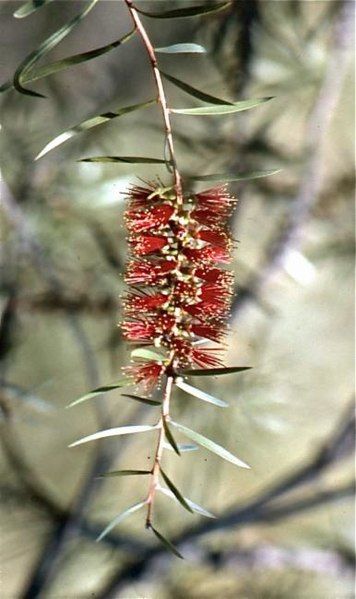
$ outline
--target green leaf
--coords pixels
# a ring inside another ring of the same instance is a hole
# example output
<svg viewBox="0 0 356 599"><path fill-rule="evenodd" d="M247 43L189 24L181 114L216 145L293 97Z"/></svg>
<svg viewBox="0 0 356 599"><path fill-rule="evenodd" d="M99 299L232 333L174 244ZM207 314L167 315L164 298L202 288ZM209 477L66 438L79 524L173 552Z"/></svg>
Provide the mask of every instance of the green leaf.
<svg viewBox="0 0 356 599"><path fill-rule="evenodd" d="M134 164L165 164L169 161L163 159L146 157L130 156L98 156L94 157L84 158L77 161L80 162L88 162L111 163L116 163L118 162Z"/></svg>
<svg viewBox="0 0 356 599"><path fill-rule="evenodd" d="M145 102L121 108L114 112L107 112L85 120L62 133L49 142L36 157L35 161L42 157L50 151L62 144L76 135L82 132L103 124L113 119L123 115L152 105L156 102L156 98Z"/></svg>
<svg viewBox="0 0 356 599"><path fill-rule="evenodd" d="M201 91L186 83L164 72L160 68L160 72L163 77L174 85L190 95L205 102L213 104L221 105L225 106L231 104L227 101L216 97Z"/></svg>
<svg viewBox="0 0 356 599"><path fill-rule="evenodd" d="M246 110L255 107L272 99L271 97L262 98L253 100L247 100L224 105L214 105L202 107L188 108L177 109L171 108L170 112L178 114L193 115L208 115L206 116L213 115L230 114Z"/></svg>
<svg viewBox="0 0 356 599"><path fill-rule="evenodd" d="M150 527L152 531L161 543L171 552L177 557L181 559L185 559L184 558L180 552L176 549L172 543L159 532L151 525Z"/></svg>
<svg viewBox="0 0 356 599"><path fill-rule="evenodd" d="M112 384L99 387L84 395L70 403L66 408L70 408L103 393L105 393L113 390L119 388L132 384L132 380L128 377L125 377Z"/></svg>
<svg viewBox="0 0 356 599"><path fill-rule="evenodd" d="M151 473L151 471L149 470L119 470L115 471L112 471L99 475L98 478L115 477L135 475L147 475Z"/></svg>
<svg viewBox="0 0 356 599"><path fill-rule="evenodd" d="M214 442L206 437L192 430L185 426L172 421L171 420L171 424L181 432L200 445L204 447L210 451L218 455L224 459L240 467L245 468L249 468L251 467L239 459L224 448Z"/></svg>
<svg viewBox="0 0 356 599"><path fill-rule="evenodd" d="M23 94L38 97L46 97L41 94L23 87L24 78L30 71L36 62L42 57L59 44L61 40L69 34L88 14L98 1L99 0L91 0L84 10L55 32L44 41L36 50L32 52L24 59L16 70L14 77L13 84L16 90Z"/></svg>
<svg viewBox="0 0 356 599"><path fill-rule="evenodd" d="M43 6L49 3L54 0L30 0L24 4L18 9L17 9L13 15L14 17L19 18L23 18L28 16Z"/></svg>
<svg viewBox="0 0 356 599"><path fill-rule="evenodd" d="M135 33L136 29L133 30L120 39L99 48L62 59L43 66L34 71L32 69L28 72L22 74L22 83L27 83L39 80L51 75L59 72L78 64L91 60L108 52L129 40ZM14 88L12 81L8 81L0 86L0 93Z"/></svg>
<svg viewBox="0 0 356 599"><path fill-rule="evenodd" d="M192 43L180 43L164 47L156 48L154 49L156 53L176 54L177 53L205 53L208 51L204 47L198 44Z"/></svg>
<svg viewBox="0 0 356 599"><path fill-rule="evenodd" d="M26 74L23 75L23 83L33 82L62 71L73 66L86 62L107 53L128 41L136 33L136 29L133 30L121 38L107 45L88 51L67 57L43 66L34 71L32 70Z"/></svg>
<svg viewBox="0 0 356 599"><path fill-rule="evenodd" d="M142 348L136 348L138 349L134 349L131 353L131 358L139 358L147 360L153 360L161 362L166 358L161 354L153 350Z"/></svg>
<svg viewBox="0 0 356 599"><path fill-rule="evenodd" d="M125 519L125 518L141 508L147 503L144 501L133 505L119 515L115 517L101 533L96 540L98 542L102 540L111 530Z"/></svg>
<svg viewBox="0 0 356 599"><path fill-rule="evenodd" d="M161 402L160 401L156 401L148 398L142 397L136 395L128 394L121 394L122 397L126 397L139 402L149 405L153 406L157 406L161 405Z"/></svg>
<svg viewBox="0 0 356 599"><path fill-rule="evenodd" d="M281 172L281 168L276 170L252 171L252 172L231 174L227 173L210 174L197 176L191 176L190 178L195 181L203 181L224 182L228 182L244 180L251 180L274 175Z"/></svg>
<svg viewBox="0 0 356 599"><path fill-rule="evenodd" d="M184 498L184 499L194 512L198 514L206 517L215 519L217 517L216 516L191 500L185 497ZM173 493L168 489L162 487L158 487L158 490L175 501L176 501L176 499Z"/></svg>
<svg viewBox="0 0 356 599"><path fill-rule="evenodd" d="M189 452L193 451L198 450L198 447L196 445L192 444L183 444L177 443L177 447L178 447L180 453ZM170 451L174 451L174 450L171 445L165 442L163 444L164 448L170 450Z"/></svg>
<svg viewBox="0 0 356 599"><path fill-rule="evenodd" d="M131 426L117 427L111 429L107 429L87 436L76 441L69 445L68 447L72 447L76 446L92 441L99 439L104 438L115 436L119 436L128 434L132 434L150 431L157 429L157 425L153 426L147 425L135 425Z"/></svg>
<svg viewBox="0 0 356 599"><path fill-rule="evenodd" d="M228 403L222 400L220 400L208 394L201 390L191 386L183 381L176 378L175 384L181 389L187 393L202 400L220 407L228 407Z"/></svg>
<svg viewBox="0 0 356 599"><path fill-rule="evenodd" d="M178 445L175 440L170 430L165 418L163 418L163 426L166 438L168 442L177 455L181 456L180 451Z"/></svg>
<svg viewBox="0 0 356 599"><path fill-rule="evenodd" d="M165 473L161 467L160 469L160 473L165 483L181 505L188 511L192 513L194 513L192 509L185 500L181 493L180 492L175 486L173 483Z"/></svg>
<svg viewBox="0 0 356 599"><path fill-rule="evenodd" d="M177 18L192 17L220 11L226 8L231 5L231 1L221 3L206 5L200 5L166 11L158 12L147 12L137 8L136 9L139 13L150 18Z"/></svg>
<svg viewBox="0 0 356 599"><path fill-rule="evenodd" d="M187 369L179 371L178 374L181 376L218 376L222 375L235 373L244 371L252 369L252 367L234 367L218 368L196 369Z"/></svg>

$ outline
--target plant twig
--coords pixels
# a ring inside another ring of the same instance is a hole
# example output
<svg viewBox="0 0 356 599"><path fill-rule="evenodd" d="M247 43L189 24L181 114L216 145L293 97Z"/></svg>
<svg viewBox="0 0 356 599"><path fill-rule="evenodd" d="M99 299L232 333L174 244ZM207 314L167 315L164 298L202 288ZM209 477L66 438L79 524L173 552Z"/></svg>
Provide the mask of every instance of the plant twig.
<svg viewBox="0 0 356 599"><path fill-rule="evenodd" d="M144 27L137 11L134 7L132 0L125 0L127 6L137 30L138 33L141 37L146 49L152 67L153 73L156 83L158 94L158 98L161 105L165 128L166 138L172 164L175 183L175 187L178 205L183 203L183 194L181 177L176 160L169 111L161 77L155 52L147 33Z"/></svg>
<svg viewBox="0 0 356 599"><path fill-rule="evenodd" d="M168 376L167 378L165 391L163 399L159 433L153 468L152 471L151 480L147 500L148 509L147 507L146 528L150 528L152 523L152 512L157 486L159 481L159 477L165 437L164 424L164 419L169 416L169 408L173 382L173 376Z"/></svg>
<svg viewBox="0 0 356 599"><path fill-rule="evenodd" d="M141 38L147 52L156 84L159 102L161 107L164 122L166 143L169 151L170 159L170 164L172 168L176 198L176 204L178 211L183 207L183 197L182 179L178 167L175 153L169 109L167 104L167 100L154 48L144 27L137 11L134 7L132 0L125 0L127 6L135 25L137 31ZM158 486L162 455L164 450L165 430L165 423L169 417L169 411L170 401L174 380L170 372L174 359L174 351L170 353L169 363L166 368L166 385L162 403L160 423L154 462L152 470L147 500L146 528L152 528L152 515L157 486Z"/></svg>

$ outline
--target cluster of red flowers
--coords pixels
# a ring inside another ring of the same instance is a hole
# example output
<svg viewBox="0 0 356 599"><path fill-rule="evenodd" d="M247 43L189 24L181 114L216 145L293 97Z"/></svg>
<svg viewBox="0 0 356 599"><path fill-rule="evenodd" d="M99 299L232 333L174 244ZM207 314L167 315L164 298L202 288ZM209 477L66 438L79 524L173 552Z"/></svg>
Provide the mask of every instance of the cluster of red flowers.
<svg viewBox="0 0 356 599"><path fill-rule="evenodd" d="M126 225L129 232L129 243L133 258L128 265L125 280L131 288L124 301L125 318L122 327L124 338L141 346L151 345L164 351L162 361L151 360L133 364L125 369L147 392L154 388L168 364L175 370L189 366L204 368L221 366L221 361L216 354L220 348L200 348L203 341L221 342L226 332L226 321L231 299L233 274L215 265L230 263L232 241L227 228L227 221L236 201L227 191L226 186L222 186L189 196L179 203L173 188L162 188L153 183L146 187L134 186L129 193L129 204L125 214Z"/></svg>

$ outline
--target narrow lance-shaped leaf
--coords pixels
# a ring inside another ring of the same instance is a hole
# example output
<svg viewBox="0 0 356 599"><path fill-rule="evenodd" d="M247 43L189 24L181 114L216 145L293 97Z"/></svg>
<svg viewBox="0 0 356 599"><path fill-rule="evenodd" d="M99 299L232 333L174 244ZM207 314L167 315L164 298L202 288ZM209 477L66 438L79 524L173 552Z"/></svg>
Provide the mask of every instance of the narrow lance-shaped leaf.
<svg viewBox="0 0 356 599"><path fill-rule="evenodd" d="M134 349L131 353L131 358L141 358L147 360L163 361L166 358L161 354L153 350L142 348L136 348L138 349Z"/></svg>
<svg viewBox="0 0 356 599"><path fill-rule="evenodd" d="M72 402L66 407L69 408L73 407L94 397L101 394L132 384L132 380L128 377L125 377L112 384L99 387L80 397Z"/></svg>
<svg viewBox="0 0 356 599"><path fill-rule="evenodd" d="M54 0L30 0L19 7L15 12L13 16L16 18L24 18L28 16L39 9L47 4L48 4Z"/></svg>
<svg viewBox="0 0 356 599"><path fill-rule="evenodd" d="M122 513L114 518L98 537L96 540L98 542L102 540L110 531L125 519L125 518L141 508L147 503L144 501L131 506L126 510Z"/></svg>
<svg viewBox="0 0 356 599"><path fill-rule="evenodd" d="M268 101L272 99L270 96L265 98L246 100L225 105L214 105L201 107L189 108L171 108L170 112L178 114L191 115L199 115L203 116L229 114L247 110L255 107Z"/></svg>
<svg viewBox="0 0 356 599"><path fill-rule="evenodd" d="M217 517L216 516L191 500L185 497L184 498L184 499L194 512L200 515L210 518L214 519ZM177 500L173 493L168 489L162 487L158 487L158 490L175 501L177 501Z"/></svg>
<svg viewBox="0 0 356 599"><path fill-rule="evenodd" d="M181 559L185 559L184 558L180 552L175 548L173 544L158 531L151 525L150 527L152 531L161 543L171 552L177 557Z"/></svg>
<svg viewBox="0 0 356 599"><path fill-rule="evenodd" d="M230 1L221 3L206 5L200 5L189 7L159 12L147 12L137 8L136 9L139 13L150 18L157 18L161 19L168 18L178 18L191 17L213 13L223 10L232 4Z"/></svg>
<svg viewBox="0 0 356 599"><path fill-rule="evenodd" d="M84 10L59 29L44 41L35 51L31 52L19 66L15 73L13 83L16 90L23 94L38 97L44 97L43 94L33 91L23 87L24 76L29 72L37 61L55 47L66 36L85 18L98 1L99 0L91 0Z"/></svg>
<svg viewBox="0 0 356 599"><path fill-rule="evenodd" d="M102 55L112 50L128 41L135 34L136 29L133 30L120 39L99 48L89 51L64 58L38 68L38 69L23 73L21 79L23 84L24 84L39 80L51 75L62 71L79 64L86 62ZM0 86L0 93L12 88L14 88L12 81L8 81Z"/></svg>
<svg viewBox="0 0 356 599"><path fill-rule="evenodd" d="M176 454L180 456L181 455L178 444L176 442L173 436L167 423L165 418L163 418L162 422L166 438L169 443Z"/></svg>
<svg viewBox="0 0 356 599"><path fill-rule="evenodd" d="M194 441L200 445L204 447L210 451L218 455L224 459L240 467L245 468L250 468L247 464L216 443L204 436L192 430L185 426L172 421L171 420L171 424L181 432Z"/></svg>
<svg viewBox="0 0 356 599"><path fill-rule="evenodd" d="M156 53L172 54L191 53L205 53L208 51L204 47L198 44L192 43L180 43L164 47L160 47L154 49Z"/></svg>
<svg viewBox="0 0 356 599"><path fill-rule="evenodd" d="M78 160L78 162L111 163L117 163L119 162L133 164L164 164L167 162L165 159L153 158L149 157L129 156L95 156Z"/></svg>
<svg viewBox="0 0 356 599"><path fill-rule="evenodd" d="M152 99L142 103L120 108L117 111L107 112L85 120L57 136L46 145L36 157L35 161L42 157L50 151L62 144L76 135L82 132L103 124L113 119L142 108L146 108L156 103L157 99Z"/></svg>
<svg viewBox="0 0 356 599"><path fill-rule="evenodd" d="M242 180L252 180L269 176L279 173L282 169L276 169L272 170L253 171L249 172L232 174L234 173L221 173L202 175L194 176L190 176L190 179L197 181L225 182L239 181Z"/></svg>
<svg viewBox="0 0 356 599"><path fill-rule="evenodd" d="M122 397L126 397L144 404L152 406L157 406L161 405L161 401L157 401L147 398L131 394L121 394Z"/></svg>
<svg viewBox="0 0 356 599"><path fill-rule="evenodd" d="M118 477L136 475L147 475L151 473L151 471L149 470L132 470L127 469L123 470L111 471L106 473L100 474L97 478Z"/></svg>
<svg viewBox="0 0 356 599"><path fill-rule="evenodd" d="M185 444L177 443L177 446L181 454L182 453L189 452L198 450L198 446L193 444ZM168 443L164 442L163 444L164 448L170 450L170 451L174 451L173 447Z"/></svg>
<svg viewBox="0 0 356 599"><path fill-rule="evenodd" d="M216 398L205 392L190 385L179 379L176 379L175 384L181 389L187 393L202 400L220 407L227 407L229 404L224 401Z"/></svg>
<svg viewBox="0 0 356 599"><path fill-rule="evenodd" d="M183 81L166 73L160 69L160 72L163 77L177 87L188 94L196 98L208 103L225 106L231 104L225 100L206 93L202 91L197 89Z"/></svg>
<svg viewBox="0 0 356 599"><path fill-rule="evenodd" d="M115 41L95 49L70 56L40 67L36 71L31 70L23 75L22 78L23 83L27 83L39 80L51 75L62 71L74 66L91 60L107 53L118 47L131 39L136 32L136 29L132 29L129 33Z"/></svg>
<svg viewBox="0 0 356 599"><path fill-rule="evenodd" d="M244 367L234 367L218 368L196 369L187 369L181 370L177 373L181 376L217 376L230 374L244 371L252 369L252 367L242 366Z"/></svg>
<svg viewBox="0 0 356 599"><path fill-rule="evenodd" d="M117 427L110 429L108 429L101 431L95 433L82 438L70 444L68 447L74 447L85 443L103 438L106 438L114 436L119 436L128 434L132 434L150 431L157 429L157 425L153 426L147 425L135 425L131 426Z"/></svg>
<svg viewBox="0 0 356 599"><path fill-rule="evenodd" d="M180 492L175 486L173 483L165 473L161 467L160 469L160 473L165 483L181 505L188 511L192 513L194 513L192 509L185 500L181 493Z"/></svg>

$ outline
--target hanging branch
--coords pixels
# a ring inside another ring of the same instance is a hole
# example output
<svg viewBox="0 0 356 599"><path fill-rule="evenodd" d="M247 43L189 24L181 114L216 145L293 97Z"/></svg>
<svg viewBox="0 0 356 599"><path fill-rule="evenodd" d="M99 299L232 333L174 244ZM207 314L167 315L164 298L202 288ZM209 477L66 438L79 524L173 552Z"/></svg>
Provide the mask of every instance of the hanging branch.
<svg viewBox="0 0 356 599"><path fill-rule="evenodd" d="M206 50L196 44L181 44L155 49L140 17L164 19L186 18L213 13L229 8L230 1L157 12L147 12L135 7L132 0L124 0L133 22L133 30L112 44L38 68L36 63L61 41L97 5L97 0L91 0L79 14L49 37L23 60L15 72L12 83L6 82L0 90L5 91L13 86L20 94L44 97L36 91L28 89L24 85L108 52L137 35L141 38L148 57L156 87L156 97L91 117L71 127L46 144L36 159L40 158L77 135L132 112L159 104L162 114L166 157L122 156L98 156L83 158L83 162L165 164L169 173L170 182L152 181L144 186L132 185L127 194L129 202L125 217L132 257L126 269L125 281L130 289L124 301L123 336L137 347L131 352L131 365L124 368L124 376L116 382L96 388L70 404L75 405L106 392L133 384L142 390L141 395L125 394L126 398L160 408L160 416L155 425L130 425L101 430L74 442L71 446L115 436L158 431L154 464L150 471L120 471L115 475L146 474L150 479L147 497L114 518L100 535L100 539L125 518L145 506L147 510L146 525L162 543L178 557L182 557L172 544L153 526L153 509L157 491L180 503L186 510L211 518L212 514L181 494L162 467L163 452L166 446L180 455L187 447L176 442L172 429L240 468L250 467L226 449L202 434L172 420L169 408L173 389L177 386L194 397L218 407L226 407L227 403L185 383L184 378L192 376L217 376L248 370L246 366L225 367L221 358L221 343L227 333L227 323L233 288L233 274L223 267L231 262L233 243L227 222L237 202L227 191L226 182L270 175L277 171L245 173L215 173L202 176L192 174L188 180L214 182L217 186L197 194L190 190L179 169L175 153L171 121L172 113L185 117L230 115L262 105L271 98L261 98L230 102L197 89L188 83L160 70L155 53L200 53ZM162 77L206 105L173 108L169 106ZM76 527L81 517L84 495L88 492L85 486L80 493L72 522ZM88 365L92 364L85 339L74 322ZM148 398L152 391L159 389L164 384L163 399L159 402ZM61 541L67 535L61 532L49 550L56 555ZM35 7L30 3L18 11L17 16L29 15ZM201 342L212 342L212 347L200 347ZM35 579L29 593L39 586Z"/></svg>
<svg viewBox="0 0 356 599"><path fill-rule="evenodd" d="M134 425L102 430L73 442L73 446L104 438L159 430L153 467L150 471L140 472L150 477L148 493L145 499L131 506L112 520L98 538L103 538L124 519L146 506L146 525L162 543L178 557L183 557L153 525L154 516L153 511L157 490L177 501L187 510L212 518L212 514L181 494L162 468L163 453L166 444L180 456L181 450L172 433L173 428L194 442L239 467L250 468L247 464L212 440L182 424L173 421L170 414L170 406L173 389L177 385L193 396L220 407L226 407L226 403L184 383L183 379L188 376L220 375L246 370L247 366L225 368L219 355L220 347L198 348L197 344L203 340L219 344L227 333L226 321L228 317L233 279L233 274L219 266L230 263L233 244L226 223L236 203L223 184L198 194L183 188L182 178L175 154L170 114L195 115L225 115L253 108L270 99L266 98L231 103L204 93L160 70L154 47L138 13L155 18L174 18L188 15L185 9L157 14L144 13L136 8L131 0L125 0L137 34L141 39L145 48L156 85L157 97L143 106L158 102L162 112L165 143L169 155L164 161L173 179L173 184L165 185L161 181L151 182L146 186L133 186L128 193L129 204L125 217L133 259L128 264L125 279L131 289L124 301L124 321L121 325L124 337L139 346L131 352L132 364L124 369L124 378L113 384L96 389L71 404L76 405L100 393L132 384L139 386L146 395L161 385L161 380L165 379L160 418L155 425ZM190 108L173 108L169 107L161 76L191 95L211 104L206 106ZM98 156L81 159L86 162L163 162L158 158L144 157ZM48 143L38 157L42 156L83 128L83 122ZM273 173L257 173L229 175L228 180L253 178ZM161 52L187 51L187 45L177 44L168 48L159 48ZM204 180L219 182L224 180L225 174L205 176ZM150 398L125 394L129 398L152 404ZM96 126L103 116L106 120L111 115L101 115L86 122ZM188 45L190 51L196 51L195 45ZM139 471L135 470L124 473L136 475Z"/></svg>

